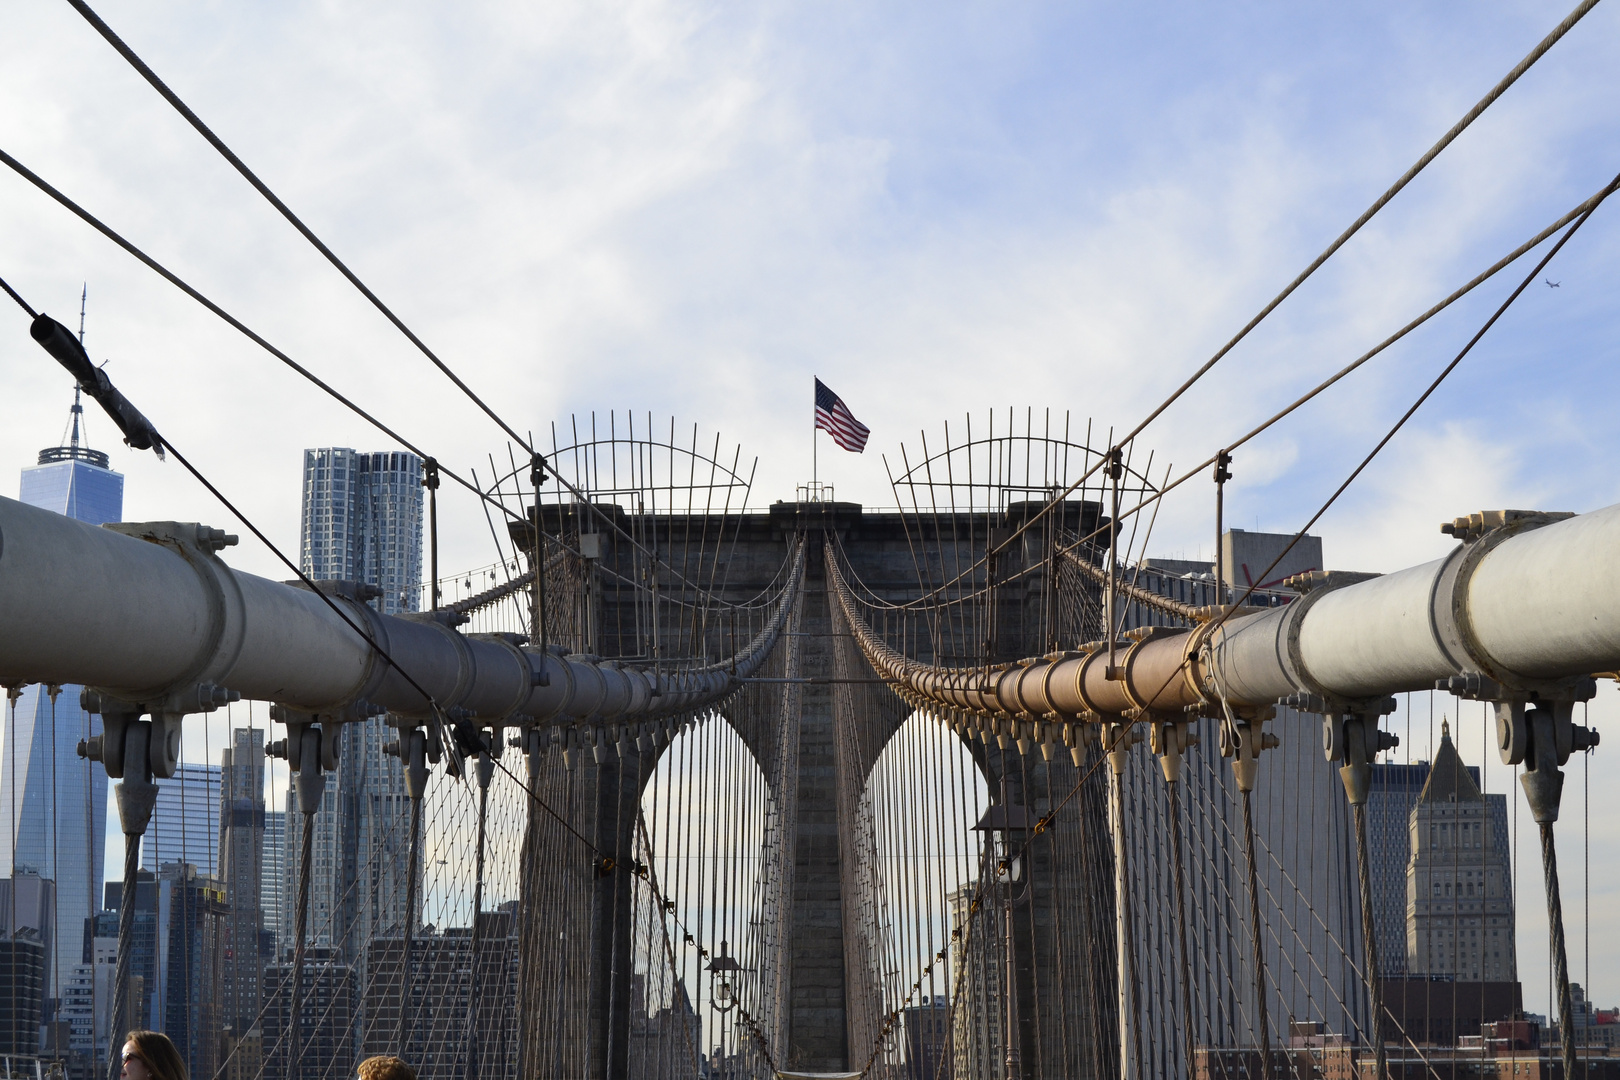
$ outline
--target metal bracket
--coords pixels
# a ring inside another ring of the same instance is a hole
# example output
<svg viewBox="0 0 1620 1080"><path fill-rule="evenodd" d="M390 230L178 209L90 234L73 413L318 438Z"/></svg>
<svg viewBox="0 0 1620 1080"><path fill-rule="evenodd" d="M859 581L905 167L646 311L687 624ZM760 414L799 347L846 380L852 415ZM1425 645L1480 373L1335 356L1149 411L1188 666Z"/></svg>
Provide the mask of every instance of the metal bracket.
<svg viewBox="0 0 1620 1080"><path fill-rule="evenodd" d="M178 765L182 720L185 715L211 712L228 703L240 700L240 693L209 683L203 682L172 690L156 700L132 701L92 688L81 690L80 704L85 712L103 716L103 735L80 741L78 749L80 756L102 762L110 779L122 779L131 762L126 751L125 740L130 724L149 714L146 756L151 775L161 779L171 778Z"/></svg>

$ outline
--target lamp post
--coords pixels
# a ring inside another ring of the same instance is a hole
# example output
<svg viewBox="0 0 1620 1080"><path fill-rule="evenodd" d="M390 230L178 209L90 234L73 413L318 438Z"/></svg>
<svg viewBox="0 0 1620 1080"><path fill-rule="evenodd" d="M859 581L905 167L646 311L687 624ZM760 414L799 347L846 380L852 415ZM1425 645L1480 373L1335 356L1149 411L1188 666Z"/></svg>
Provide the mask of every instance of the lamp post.
<svg viewBox="0 0 1620 1080"><path fill-rule="evenodd" d="M737 990L732 984L744 970L738 961L729 955L729 946L727 940L722 940L719 950L713 957L706 969L711 978L711 993L710 1006L717 1013L725 1015L738 1005ZM739 1039L738 1051L742 1043Z"/></svg>
<svg viewBox="0 0 1620 1080"><path fill-rule="evenodd" d="M1022 843L1030 831L1029 814L1024 806L1009 806L1003 780L1003 802L990 806L973 830L989 834L990 864L1003 897L1005 974L1004 1009L1005 1080L1021 1080L1019 1051L1014 918L1015 905L1027 892L1027 875Z"/></svg>
<svg viewBox="0 0 1620 1080"><path fill-rule="evenodd" d="M706 969L710 973L712 982L711 1007L716 1011L722 1013L730 1011L737 1003L731 983L734 974L744 970L736 959L728 955L728 941L722 940L720 948Z"/></svg>

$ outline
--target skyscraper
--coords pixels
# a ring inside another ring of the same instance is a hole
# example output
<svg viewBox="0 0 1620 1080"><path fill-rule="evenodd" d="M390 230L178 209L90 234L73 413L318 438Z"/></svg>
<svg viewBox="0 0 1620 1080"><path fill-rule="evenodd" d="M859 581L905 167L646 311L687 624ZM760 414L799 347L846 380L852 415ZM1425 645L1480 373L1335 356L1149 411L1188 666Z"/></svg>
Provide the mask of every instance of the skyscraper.
<svg viewBox="0 0 1620 1080"><path fill-rule="evenodd" d="M154 981L150 994L150 1028L167 1033L186 1061L191 1075L214 1076L222 1024L221 1009L222 989L218 963L228 910L219 883L186 863L168 863L157 873Z"/></svg>
<svg viewBox="0 0 1620 1080"><path fill-rule="evenodd" d="M260 896L263 930L269 936L270 946L268 952L270 957L279 958L284 942L290 939L291 921L286 902L287 867L286 830L287 811L266 809L264 816L264 830L261 869Z"/></svg>
<svg viewBox="0 0 1620 1080"><path fill-rule="evenodd" d="M1407 963L1410 974L1470 981L1516 981L1514 910L1511 889L1511 867L1497 844L1498 829L1486 798L1463 765L1450 736L1449 724L1443 721L1441 742L1428 779L1411 816L1411 858L1407 872Z"/></svg>
<svg viewBox="0 0 1620 1080"><path fill-rule="evenodd" d="M46 999L47 963L56 934L52 923L54 907L53 882L30 873L0 879L0 986L6 991L0 995L0 1054L36 1054Z"/></svg>
<svg viewBox="0 0 1620 1080"><path fill-rule="evenodd" d="M1385 977L1393 978L1407 975L1407 874L1411 856L1411 816L1429 780L1431 768L1427 761L1405 764L1375 764L1367 808L1368 845L1373 896L1374 921L1380 967ZM1505 865L1509 860L1509 836L1506 798L1502 795L1485 796L1495 854ZM1465 771L1476 786L1482 781L1478 766L1468 766Z"/></svg>
<svg viewBox="0 0 1620 1080"><path fill-rule="evenodd" d="M219 865L227 908L221 971L223 983L223 1021L238 1038L254 1026L259 1011L263 980L260 954L262 862L265 848L264 765L263 741L257 731L249 727L232 731L232 745L223 753L222 768Z"/></svg>
<svg viewBox="0 0 1620 1080"><path fill-rule="evenodd" d="M416 610L415 591L422 579L422 461L405 452L358 452L343 447L305 450L302 493L301 567L312 579L355 581L375 585L384 590L379 609L388 614Z"/></svg>
<svg viewBox="0 0 1620 1080"><path fill-rule="evenodd" d="M156 873L166 865L188 863L204 876L213 878L217 870L220 818L221 766L181 763L176 768L172 778L159 781L157 799L148 829L143 839L141 866Z"/></svg>
<svg viewBox="0 0 1620 1080"><path fill-rule="evenodd" d="M0 740L0 876L28 870L55 882L55 926L75 928L46 961L46 998L57 997L82 959L79 929L100 907L108 782L100 766L76 754L79 741L101 733L100 717L86 714L79 706L80 686L63 686L55 695L34 684L4 705L4 733ZM109 468L108 455L81 444L82 409L75 398L65 445L40 450L37 465L21 470L20 501L97 525L122 518L123 476Z"/></svg>
<svg viewBox="0 0 1620 1080"><path fill-rule="evenodd" d="M363 968L367 943L374 937L400 933L404 924L410 812L400 765L381 750L392 735L384 717L345 726L337 771L328 781L315 828L308 934L309 943L339 950L348 962ZM403 452L364 453L341 447L305 450L302 486L301 562L303 571L316 580L349 580L379 587L378 609L393 614L415 610L422 573L422 461ZM295 796L290 793L285 824L283 928L290 931L294 921L303 824ZM288 932L281 948L293 945Z"/></svg>

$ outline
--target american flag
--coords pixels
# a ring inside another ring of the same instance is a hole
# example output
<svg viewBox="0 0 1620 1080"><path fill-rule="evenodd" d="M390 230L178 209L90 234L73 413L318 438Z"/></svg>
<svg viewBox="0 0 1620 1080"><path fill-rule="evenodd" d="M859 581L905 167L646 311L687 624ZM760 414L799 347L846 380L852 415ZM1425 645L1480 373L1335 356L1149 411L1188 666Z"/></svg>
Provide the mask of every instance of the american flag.
<svg viewBox="0 0 1620 1080"><path fill-rule="evenodd" d="M815 426L829 433L837 445L848 451L859 453L863 451L869 434L869 428L857 420L846 406L842 399L817 378L815 382Z"/></svg>

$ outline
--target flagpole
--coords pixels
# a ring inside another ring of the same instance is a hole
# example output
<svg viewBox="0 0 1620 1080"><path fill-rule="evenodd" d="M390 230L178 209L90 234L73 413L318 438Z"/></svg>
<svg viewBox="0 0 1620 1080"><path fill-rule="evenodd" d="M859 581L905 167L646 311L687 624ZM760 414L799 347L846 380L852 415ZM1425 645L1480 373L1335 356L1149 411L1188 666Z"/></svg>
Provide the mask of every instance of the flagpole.
<svg viewBox="0 0 1620 1080"><path fill-rule="evenodd" d="M813 421L812 444L812 478L811 493L815 492L818 484L818 463L819 425L816 421L816 416L813 408L812 417ZM816 497L812 494L812 499Z"/></svg>

